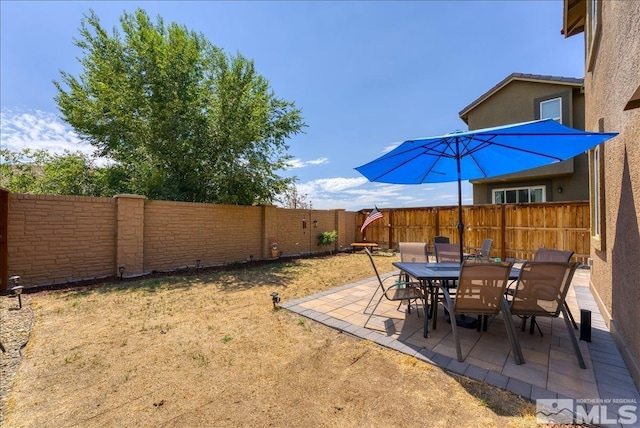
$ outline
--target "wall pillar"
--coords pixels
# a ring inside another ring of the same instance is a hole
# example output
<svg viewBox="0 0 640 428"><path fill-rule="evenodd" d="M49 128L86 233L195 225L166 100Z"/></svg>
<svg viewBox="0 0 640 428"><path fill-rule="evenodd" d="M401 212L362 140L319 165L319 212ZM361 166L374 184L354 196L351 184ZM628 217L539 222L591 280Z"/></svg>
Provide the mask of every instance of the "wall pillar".
<svg viewBox="0 0 640 428"><path fill-rule="evenodd" d="M340 250L349 246L351 241L347 242L346 229L346 213L345 209L335 209L335 229L337 233L337 239L334 245L334 250L340 251Z"/></svg>
<svg viewBox="0 0 640 428"><path fill-rule="evenodd" d="M278 238L278 224L277 207L273 205L262 205L263 212L262 219L262 252L260 259L271 258L271 238Z"/></svg>
<svg viewBox="0 0 640 428"><path fill-rule="evenodd" d="M120 268L124 267L123 277L137 276L144 274L144 202L146 197L138 195L126 194L115 195L116 203L116 255L115 276L121 276Z"/></svg>

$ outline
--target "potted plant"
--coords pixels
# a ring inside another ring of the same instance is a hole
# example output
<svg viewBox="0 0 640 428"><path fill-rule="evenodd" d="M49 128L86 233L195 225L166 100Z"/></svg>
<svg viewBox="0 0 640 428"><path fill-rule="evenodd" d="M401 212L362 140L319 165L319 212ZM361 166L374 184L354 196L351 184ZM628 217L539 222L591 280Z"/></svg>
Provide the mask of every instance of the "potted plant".
<svg viewBox="0 0 640 428"><path fill-rule="evenodd" d="M279 256L278 239L274 237L270 239L270 243L271 253L272 257L275 258Z"/></svg>
<svg viewBox="0 0 640 428"><path fill-rule="evenodd" d="M322 233L317 236L317 242L318 246L327 246L335 244L335 243L337 239L337 231L334 230L330 232L327 231ZM332 253L332 250L330 250L330 253Z"/></svg>

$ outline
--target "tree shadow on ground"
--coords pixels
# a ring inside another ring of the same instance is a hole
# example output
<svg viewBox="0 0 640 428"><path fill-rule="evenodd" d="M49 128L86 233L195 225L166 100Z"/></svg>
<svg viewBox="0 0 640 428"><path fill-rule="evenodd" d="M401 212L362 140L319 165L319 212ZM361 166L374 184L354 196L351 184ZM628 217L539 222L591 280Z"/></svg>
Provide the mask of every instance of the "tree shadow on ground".
<svg viewBox="0 0 640 428"><path fill-rule="evenodd" d="M128 291L144 291L152 293L168 288L181 288L186 289L205 283L216 283L224 291L237 290L237 291L266 286L287 289L287 283L295 274L294 270L299 267L304 259L331 257L326 255L314 255L303 257L289 257L272 260L265 260L245 262L237 262L223 265L197 268L187 268L168 271L156 271L140 276L122 278L115 276L67 283L28 287L24 289L24 293L65 290L71 292L76 296L86 295L90 293L112 293Z"/></svg>

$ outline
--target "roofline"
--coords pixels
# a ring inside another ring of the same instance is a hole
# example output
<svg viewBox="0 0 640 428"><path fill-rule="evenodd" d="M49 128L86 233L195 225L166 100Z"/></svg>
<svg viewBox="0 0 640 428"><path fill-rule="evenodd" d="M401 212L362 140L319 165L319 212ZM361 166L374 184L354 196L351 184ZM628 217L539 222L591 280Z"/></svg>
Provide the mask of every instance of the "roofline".
<svg viewBox="0 0 640 428"><path fill-rule="evenodd" d="M467 117L468 113L497 92L513 81L520 81L540 83L546 83L562 85L579 88L583 87L584 79L580 78L572 78L557 76L552 76L516 73L512 73L488 91L483 94L459 112L459 116L464 122L468 124Z"/></svg>

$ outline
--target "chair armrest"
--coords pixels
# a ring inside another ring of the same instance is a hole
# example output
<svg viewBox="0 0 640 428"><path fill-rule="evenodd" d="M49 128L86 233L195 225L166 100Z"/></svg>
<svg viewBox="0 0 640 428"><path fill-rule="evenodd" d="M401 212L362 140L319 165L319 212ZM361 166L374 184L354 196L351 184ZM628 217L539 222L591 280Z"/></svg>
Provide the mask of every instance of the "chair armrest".
<svg viewBox="0 0 640 428"><path fill-rule="evenodd" d="M390 279L395 279L395 283L394 284L387 287L389 289L408 287L419 287L419 283L411 281L406 281L399 279L403 275L399 274L394 274L382 280L384 282Z"/></svg>

